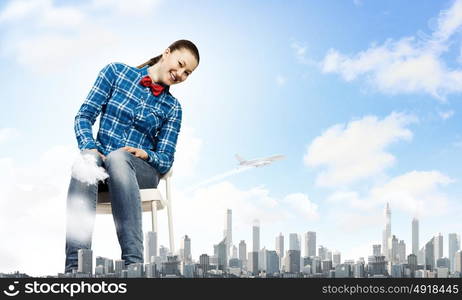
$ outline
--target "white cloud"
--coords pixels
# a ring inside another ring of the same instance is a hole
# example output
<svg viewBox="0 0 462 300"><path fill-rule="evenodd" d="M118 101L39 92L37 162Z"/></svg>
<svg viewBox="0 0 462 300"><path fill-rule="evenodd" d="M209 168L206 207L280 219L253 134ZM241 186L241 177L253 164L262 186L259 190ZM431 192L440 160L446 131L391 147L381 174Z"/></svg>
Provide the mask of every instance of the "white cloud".
<svg viewBox="0 0 462 300"><path fill-rule="evenodd" d="M0 143L4 143L19 136L20 134L19 130L18 130L14 128L0 128Z"/></svg>
<svg viewBox="0 0 462 300"><path fill-rule="evenodd" d="M11 272L16 270L27 271L34 275L52 274L64 269L64 239L65 205L66 193L70 178L71 165L77 151L68 146L56 146L37 157L37 161L32 165L22 165L10 158L0 158L0 235L2 239L2 251L7 253L0 261L0 272ZM31 245L38 245L40 246L31 248ZM40 245L47 245L45 248Z"/></svg>
<svg viewBox="0 0 462 300"><path fill-rule="evenodd" d="M1 48L3 55L11 56L20 64L35 72L42 73L52 72L59 70L71 69L83 59L91 59L107 52L118 43L116 34L100 25L100 21L92 16L91 6L86 5L76 6L59 6L50 0L26 1L10 1L0 13L0 21L7 31L15 28L14 35L6 34L2 36Z"/></svg>
<svg viewBox="0 0 462 300"><path fill-rule="evenodd" d="M450 111L438 112L438 113L440 117L444 120L446 120L452 117L453 116L455 112L452 110L448 110Z"/></svg>
<svg viewBox="0 0 462 300"><path fill-rule="evenodd" d="M448 93L458 93L462 91L462 69L452 69L448 68L442 58L442 54L449 49L449 39L456 33L462 23L462 1L457 0L449 10L440 14L437 27L430 37L419 39L415 37L404 37L396 41L389 39L381 45L373 45L368 49L351 56L342 54L334 49L330 49L320 65L323 72L340 74L345 81L351 81L361 77L381 92L390 94L405 93L426 93L442 100Z"/></svg>
<svg viewBox="0 0 462 300"><path fill-rule="evenodd" d="M85 15L79 8L70 6L62 7L54 6L53 1L49 0L26 1L21 0L17 1L11 1L0 14L0 22L7 22L24 21L24 19L35 21L37 26L41 27L58 28L66 27L71 28L75 28L81 25L85 22Z"/></svg>
<svg viewBox="0 0 462 300"><path fill-rule="evenodd" d="M99 9L103 10L107 13L108 11L113 12L119 15L133 17L143 17L151 15L154 11L159 5L163 1L159 0L133 0L129 1L121 0L93 0L91 4L91 9Z"/></svg>
<svg viewBox="0 0 462 300"><path fill-rule="evenodd" d="M312 59L308 58L307 53L307 46L301 45L297 42L292 42L290 46L293 50L294 50L297 61L300 63L308 65L316 65L316 64Z"/></svg>
<svg viewBox="0 0 462 300"><path fill-rule="evenodd" d="M389 201L394 207L411 215L422 216L435 216L442 215L448 212L449 207L448 202L448 196L439 190L439 187L447 185L455 181L444 174L437 171L412 171L392 179L384 185L379 187L373 188L370 193L370 200L382 205Z"/></svg>
<svg viewBox="0 0 462 300"><path fill-rule="evenodd" d="M184 127L179 134L175 156L175 160L173 169L175 173L175 177L178 176L189 176L194 175L195 170L197 165L200 158L200 152L202 148L202 139L196 136L194 129L189 127Z"/></svg>
<svg viewBox="0 0 462 300"><path fill-rule="evenodd" d="M310 221L319 220L318 205L312 202L306 194L300 193L294 193L288 195L284 198L282 202L286 204L293 209L293 211L301 215L305 220Z"/></svg>
<svg viewBox="0 0 462 300"><path fill-rule="evenodd" d="M401 140L410 140L412 137L412 132L405 127L416 120L414 116L397 113L393 113L380 121L376 116L366 116L359 120L352 121L347 124L338 124L333 126L328 129L320 136L314 139L312 143L307 147L307 151L304 157L304 164L310 167L323 167L326 169L317 176L316 183L320 186L341 186L351 184L361 179L380 174L387 168L393 165L395 161L395 157L390 153L385 150L390 145Z"/></svg>
<svg viewBox="0 0 462 300"><path fill-rule="evenodd" d="M346 212L350 208L357 212L359 210L363 211L363 216L370 216L376 208L384 207L388 201L394 210L406 213L412 216L438 216L443 215L448 212L449 204L449 197L440 189L443 187L455 181L438 171L412 171L392 178L382 184L373 187L361 194L353 191L336 191L327 198L327 202L338 206L347 205L345 208ZM343 223L345 224L350 223L351 220Z"/></svg>

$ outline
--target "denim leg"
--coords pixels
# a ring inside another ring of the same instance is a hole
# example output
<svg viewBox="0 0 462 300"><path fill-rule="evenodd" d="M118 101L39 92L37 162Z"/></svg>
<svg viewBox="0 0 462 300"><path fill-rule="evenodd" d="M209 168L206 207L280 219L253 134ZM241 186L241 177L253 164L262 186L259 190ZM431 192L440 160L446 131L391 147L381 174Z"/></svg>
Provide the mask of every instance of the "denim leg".
<svg viewBox="0 0 462 300"><path fill-rule="evenodd" d="M122 252L122 257L126 265L133 263L143 263L143 245L142 222L142 216L140 195L136 172L135 160L139 160L134 155L124 150L115 150L107 155L105 162L106 170L109 175L108 182L109 191L112 205L112 213L119 242Z"/></svg>
<svg viewBox="0 0 462 300"><path fill-rule="evenodd" d="M96 210L97 188L98 190L97 184L90 184L83 182L71 177L67 198L66 233L66 244L65 249L66 253L65 268L65 272L70 272L78 267L78 260L77 253L79 249L91 249L92 235ZM96 159L97 165L102 166L103 162L100 156L95 152L88 150L82 150L80 154L86 154L93 155Z"/></svg>

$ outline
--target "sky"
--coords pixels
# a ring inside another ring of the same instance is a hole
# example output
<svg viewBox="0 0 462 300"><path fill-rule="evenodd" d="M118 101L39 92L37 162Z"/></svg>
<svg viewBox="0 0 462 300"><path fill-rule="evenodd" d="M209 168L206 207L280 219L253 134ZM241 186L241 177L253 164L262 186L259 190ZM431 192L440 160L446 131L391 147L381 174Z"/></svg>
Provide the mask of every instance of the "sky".
<svg viewBox="0 0 462 300"><path fill-rule="evenodd" d="M444 237L444 253L447 257L448 233L462 233L461 177L462 127L460 123L462 82L462 1L373 1L369 0L319 1L236 1L90 0L83 1L18 0L0 2L0 102L0 272L22 271L35 276L55 274L64 270L65 203L72 165L78 154L73 125L75 116L101 69L110 62L122 62L134 67L159 54L175 40L188 38L198 46L201 58L200 64L186 82L172 87L171 92L183 105L183 120L173 171L173 213L176 251L183 235L191 237L192 256L195 260L203 253L213 254L213 245L222 241L226 209L233 209L233 243L237 246L242 239L251 247L253 221L258 218L261 228L261 247L275 250L275 237L282 232L287 246L289 233L317 232L317 244L341 252L342 260L371 256L373 244L380 244L385 221L383 210L389 201L392 213L392 234L405 241L408 254L411 248L411 219L416 216L420 222L420 247L440 231ZM93 238L94 255L119 259L120 253L112 217L97 215ZM286 158L269 166L237 170L236 152L247 160L282 153ZM169 246L165 211L159 213L159 244ZM143 231L150 230L150 215L143 214Z"/></svg>

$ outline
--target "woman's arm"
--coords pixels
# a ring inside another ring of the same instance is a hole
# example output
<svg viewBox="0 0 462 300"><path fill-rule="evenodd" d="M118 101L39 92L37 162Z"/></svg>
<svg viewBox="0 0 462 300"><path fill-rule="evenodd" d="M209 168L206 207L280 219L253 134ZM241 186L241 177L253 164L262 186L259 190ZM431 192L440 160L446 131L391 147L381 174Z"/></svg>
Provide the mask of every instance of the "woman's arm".
<svg viewBox="0 0 462 300"><path fill-rule="evenodd" d="M173 164L177 141L178 135L180 131L181 125L182 115L182 111L181 107L178 102L177 104L172 110L167 120L163 125L157 137L156 147L155 151L151 150L146 150L148 157L148 162L162 174L167 173Z"/></svg>
<svg viewBox="0 0 462 300"><path fill-rule="evenodd" d="M92 132L92 126L100 113L103 105L106 103L111 96L113 87L116 77L116 67L114 62L104 67L100 72L95 82L86 99L80 108L75 118L74 128L78 144L79 149L97 149L96 144Z"/></svg>

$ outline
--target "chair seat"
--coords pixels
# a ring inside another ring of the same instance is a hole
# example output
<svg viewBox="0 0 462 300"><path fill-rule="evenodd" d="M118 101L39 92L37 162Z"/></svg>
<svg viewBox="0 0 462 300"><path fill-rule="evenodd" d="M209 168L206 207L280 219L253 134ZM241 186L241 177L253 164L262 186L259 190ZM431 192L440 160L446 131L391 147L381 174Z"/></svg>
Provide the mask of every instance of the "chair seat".
<svg viewBox="0 0 462 300"><path fill-rule="evenodd" d="M156 188L152 188L150 189L141 189L140 192L142 208L142 212L151 212L152 208L151 207L151 202L156 201L157 206L157 210L162 210L165 206L165 202L160 191ZM99 192L98 197L96 211L97 214L112 214L112 210L111 205L109 192Z"/></svg>

